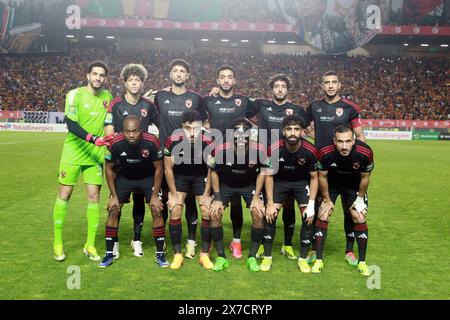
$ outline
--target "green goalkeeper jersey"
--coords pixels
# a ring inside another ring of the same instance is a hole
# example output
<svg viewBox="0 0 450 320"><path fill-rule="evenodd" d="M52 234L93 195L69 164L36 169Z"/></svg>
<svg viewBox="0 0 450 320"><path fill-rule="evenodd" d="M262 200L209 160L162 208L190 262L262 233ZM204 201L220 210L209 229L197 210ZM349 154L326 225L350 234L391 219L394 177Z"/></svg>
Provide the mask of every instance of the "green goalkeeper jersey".
<svg viewBox="0 0 450 320"><path fill-rule="evenodd" d="M96 96L91 94L86 87L81 87L70 91L67 95L65 107L65 116L73 121L77 122L85 131L97 136L103 136L104 123L109 103L112 99L112 95L107 90L101 89ZM93 144L86 141L69 132L65 140L61 160L61 162L76 165L95 165L104 163L105 147L98 147Z"/></svg>

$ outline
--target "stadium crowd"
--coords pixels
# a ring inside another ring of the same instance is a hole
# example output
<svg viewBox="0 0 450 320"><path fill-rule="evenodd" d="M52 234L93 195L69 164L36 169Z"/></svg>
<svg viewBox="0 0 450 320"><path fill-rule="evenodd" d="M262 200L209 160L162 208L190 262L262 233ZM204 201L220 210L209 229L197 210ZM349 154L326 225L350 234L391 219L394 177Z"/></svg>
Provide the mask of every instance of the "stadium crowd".
<svg viewBox="0 0 450 320"><path fill-rule="evenodd" d="M447 82L450 63L447 58L417 58L355 57L267 55L253 54L223 54L200 53L193 54L157 51L125 53L109 55L101 49L86 51L72 51L66 55L31 56L25 57L4 57L0 62L0 110L64 111L65 94L70 90L82 85L85 80L85 62L103 58L111 67L110 80L107 86L114 95L121 94L123 87L119 75L121 68L126 64L132 62L143 63L151 75L145 85L145 89L159 89L168 86L170 82L167 66L173 58L183 58L190 62L193 70L188 86L206 96L215 84L215 71L221 64L229 64L237 67L238 91L253 98L269 96L267 81L272 74L280 72L290 75L294 81L290 97L292 102L305 106L312 100L321 96L320 87L320 76L328 70L336 70L341 76L343 85L342 94L361 106L363 118L381 119L432 120L446 120L450 118L450 95Z"/></svg>

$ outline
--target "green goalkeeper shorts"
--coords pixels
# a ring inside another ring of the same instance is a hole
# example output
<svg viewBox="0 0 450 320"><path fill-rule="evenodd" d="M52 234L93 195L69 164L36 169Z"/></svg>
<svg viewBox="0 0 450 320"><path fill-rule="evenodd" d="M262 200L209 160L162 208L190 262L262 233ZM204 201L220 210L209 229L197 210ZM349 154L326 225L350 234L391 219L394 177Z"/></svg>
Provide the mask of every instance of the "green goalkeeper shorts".
<svg viewBox="0 0 450 320"><path fill-rule="evenodd" d="M58 176L58 183L65 185L72 185L72 186L76 184L81 173L83 176L83 182L86 184L97 185L101 186L103 182L103 164L93 165L75 165L61 162L60 164Z"/></svg>

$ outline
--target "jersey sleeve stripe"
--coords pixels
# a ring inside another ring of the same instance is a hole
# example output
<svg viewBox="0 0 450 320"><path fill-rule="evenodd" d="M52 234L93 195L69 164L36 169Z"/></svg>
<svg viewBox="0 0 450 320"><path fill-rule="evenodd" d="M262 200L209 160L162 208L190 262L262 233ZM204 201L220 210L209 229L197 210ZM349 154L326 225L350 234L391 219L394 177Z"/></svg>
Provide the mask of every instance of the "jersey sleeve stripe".
<svg viewBox="0 0 450 320"><path fill-rule="evenodd" d="M320 149L318 153L318 158L319 160L323 158L323 156L334 151L335 146L333 145L329 146L328 146Z"/></svg>
<svg viewBox="0 0 450 320"><path fill-rule="evenodd" d="M348 100L344 98L343 97L342 101L353 107L357 112L357 113L361 113L361 110L359 106L353 102Z"/></svg>
<svg viewBox="0 0 450 320"><path fill-rule="evenodd" d="M311 152L316 158L318 157L318 153L316 148L307 142L303 144L304 148Z"/></svg>
<svg viewBox="0 0 450 320"><path fill-rule="evenodd" d="M111 142L111 146L125 139L125 137L123 133L121 133L115 137Z"/></svg>
<svg viewBox="0 0 450 320"><path fill-rule="evenodd" d="M180 134L176 134L168 137L165 142L165 147L169 148L172 143L179 140L179 138L183 136L184 134L182 133L178 133Z"/></svg>
<svg viewBox="0 0 450 320"><path fill-rule="evenodd" d="M352 120L351 123L352 128L356 128L360 126L362 126L362 124L360 120L360 118L356 118Z"/></svg>
<svg viewBox="0 0 450 320"><path fill-rule="evenodd" d="M154 143L158 149L161 147L159 139L155 136L148 133L143 133L143 135L142 135L145 140L150 141Z"/></svg>
<svg viewBox="0 0 450 320"><path fill-rule="evenodd" d="M373 155L372 151L371 151L368 149L360 146L356 146L356 151L361 154L364 155L369 158L370 161L374 160L373 159Z"/></svg>
<svg viewBox="0 0 450 320"><path fill-rule="evenodd" d="M112 112L113 107L118 103L122 101L122 98L121 97L117 97L115 98L110 102L107 112Z"/></svg>

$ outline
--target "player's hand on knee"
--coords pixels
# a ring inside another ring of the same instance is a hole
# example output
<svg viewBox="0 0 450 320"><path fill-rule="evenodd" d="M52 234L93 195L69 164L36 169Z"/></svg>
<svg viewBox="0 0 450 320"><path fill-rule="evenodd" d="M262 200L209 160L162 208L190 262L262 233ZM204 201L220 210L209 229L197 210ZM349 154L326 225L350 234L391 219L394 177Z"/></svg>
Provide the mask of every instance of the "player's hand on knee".
<svg viewBox="0 0 450 320"><path fill-rule="evenodd" d="M224 207L222 201L218 200L214 200L212 203L211 207L210 214L212 218L216 219L220 218L224 210Z"/></svg>
<svg viewBox="0 0 450 320"><path fill-rule="evenodd" d="M211 204L213 200L211 196L207 195L203 195L201 198L200 204L199 205L200 207L204 206L209 212L211 205Z"/></svg>
<svg viewBox="0 0 450 320"><path fill-rule="evenodd" d="M268 204L267 209L266 207L265 215L267 222L272 223L277 215L278 211L274 204Z"/></svg>
<svg viewBox="0 0 450 320"><path fill-rule="evenodd" d="M333 205L332 201L328 200L323 200L319 208L319 217L323 220L325 221L330 216L331 216L334 209L334 205Z"/></svg>
<svg viewBox="0 0 450 320"><path fill-rule="evenodd" d="M250 210L254 210L261 219L265 216L265 208L264 204L261 200L260 198L253 198L253 199L250 205Z"/></svg>
<svg viewBox="0 0 450 320"><path fill-rule="evenodd" d="M152 213L157 213L155 214L160 215L162 210L163 210L163 204L159 198L158 196L154 196L152 195L150 203L150 208L152 211Z"/></svg>
<svg viewBox="0 0 450 320"><path fill-rule="evenodd" d="M181 205L181 203L179 199L178 194L174 194L170 193L168 195L168 199L167 203L169 211L173 210L177 205Z"/></svg>
<svg viewBox="0 0 450 320"><path fill-rule="evenodd" d="M364 216L367 212L368 207L364 201L364 197L357 196L357 197L353 204L351 208L352 208L358 212L358 214L364 214Z"/></svg>
<svg viewBox="0 0 450 320"><path fill-rule="evenodd" d="M303 217L304 217L307 224L307 225L311 225L313 221L315 214L315 201L313 200L309 200L307 207L304 209L303 213Z"/></svg>
<svg viewBox="0 0 450 320"><path fill-rule="evenodd" d="M108 211L116 210L120 210L120 204L118 199L117 196L112 196L111 194L108 204Z"/></svg>

